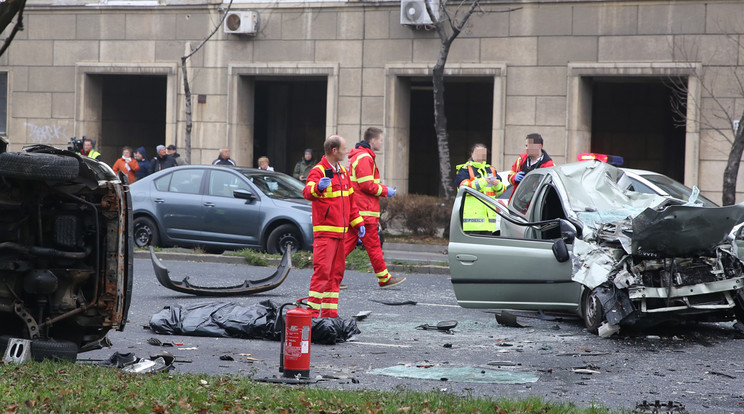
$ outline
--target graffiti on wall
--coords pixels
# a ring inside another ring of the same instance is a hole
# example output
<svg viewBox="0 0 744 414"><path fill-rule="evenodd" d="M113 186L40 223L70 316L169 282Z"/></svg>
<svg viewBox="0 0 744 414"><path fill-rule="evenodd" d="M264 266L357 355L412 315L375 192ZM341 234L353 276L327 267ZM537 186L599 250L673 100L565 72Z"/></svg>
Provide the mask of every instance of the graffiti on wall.
<svg viewBox="0 0 744 414"><path fill-rule="evenodd" d="M32 144L47 144L65 142L68 140L66 130L63 126L57 125L38 125L30 123L25 123L25 125L28 129L28 138Z"/></svg>

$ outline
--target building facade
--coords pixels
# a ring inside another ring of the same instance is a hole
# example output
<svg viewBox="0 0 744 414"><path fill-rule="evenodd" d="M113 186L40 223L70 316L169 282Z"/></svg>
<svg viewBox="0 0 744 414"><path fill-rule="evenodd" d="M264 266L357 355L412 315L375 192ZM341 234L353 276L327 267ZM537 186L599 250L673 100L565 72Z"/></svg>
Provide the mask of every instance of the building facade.
<svg viewBox="0 0 744 414"><path fill-rule="evenodd" d="M369 125L385 129L385 148L378 158L384 181L404 192L437 194L438 175L432 111L431 72L441 44L435 32L425 25L401 24L401 1L215 2L134 0L128 1L28 0L23 27L0 61L0 93L5 81L5 130L14 151L34 142L64 147L71 136L94 138L106 162L114 163L123 145L147 147L151 157L157 144L175 144L183 156L186 146L184 75L181 57L191 52L216 28L214 35L187 61L186 70L192 95L191 163L211 163L221 147L228 146L239 165L254 166L258 157L267 154L276 170L290 172L307 147L320 156L323 138L335 132L355 143ZM545 148L557 164L574 161L579 153L594 151L623 156L628 167L649 169L669 175L689 185L698 185L712 200L721 200L722 176L733 137L732 120L738 120L744 108L744 95L736 76L744 74L742 42L744 3L736 1L485 1L453 44L447 63L446 96L453 166L463 162L472 143L487 143L493 165L506 170L524 147L524 136L535 131L545 138ZM227 34L219 22L229 5L230 11L256 17L255 33ZM739 191L744 193L744 179L739 178Z"/></svg>

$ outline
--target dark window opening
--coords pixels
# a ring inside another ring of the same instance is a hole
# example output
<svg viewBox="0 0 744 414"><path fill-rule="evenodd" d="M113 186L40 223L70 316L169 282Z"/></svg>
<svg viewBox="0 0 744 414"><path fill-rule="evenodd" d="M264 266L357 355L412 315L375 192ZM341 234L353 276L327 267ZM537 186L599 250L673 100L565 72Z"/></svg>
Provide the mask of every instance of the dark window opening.
<svg viewBox="0 0 744 414"><path fill-rule="evenodd" d="M680 118L673 111L674 106L686 113L686 103L684 94L675 93L675 85L685 84L687 79L645 78L594 78L592 89L592 129L591 152L622 156L624 160L623 167L649 170L664 174L682 182L684 178L685 127L674 121Z"/></svg>
<svg viewBox="0 0 744 414"><path fill-rule="evenodd" d="M100 75L102 80L101 137L88 137L94 140L101 141L96 143L95 149L101 153L103 161L111 166L121 155L122 146L130 146L134 149L144 145L149 159L155 157L155 146L165 144L167 80L166 76L160 75ZM183 154L183 148L178 148L179 153Z"/></svg>
<svg viewBox="0 0 744 414"><path fill-rule="evenodd" d="M450 179L455 179L455 166L466 162L471 147L476 143L484 143L489 149L489 159L493 124L493 78L456 78L445 80L445 110L448 124L450 159L451 166ZM409 193L443 196L441 185L437 140L434 128L433 96L431 79L417 79L411 80L411 91L409 171Z"/></svg>
<svg viewBox="0 0 744 414"><path fill-rule="evenodd" d="M312 148L315 162L318 162L323 154L322 146L325 139L326 124L327 81L324 77L319 79L289 80L256 80L255 85L253 166L258 167L258 157L267 156L272 167L277 171L292 175L295 165L303 158L305 148ZM356 137L347 137L347 146L352 146L359 139Z"/></svg>

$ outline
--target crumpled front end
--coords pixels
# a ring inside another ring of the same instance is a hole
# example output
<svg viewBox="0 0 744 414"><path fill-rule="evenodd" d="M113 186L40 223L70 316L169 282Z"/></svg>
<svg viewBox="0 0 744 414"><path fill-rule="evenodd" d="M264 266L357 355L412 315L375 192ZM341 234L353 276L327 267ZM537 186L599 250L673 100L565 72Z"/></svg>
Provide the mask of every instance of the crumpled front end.
<svg viewBox="0 0 744 414"><path fill-rule="evenodd" d="M593 232L584 235L584 239L575 241L573 251L573 280L582 284L601 303L605 322L611 327L604 332L615 333L618 327L641 323L650 324L668 321L713 321L730 320L743 314L742 290L744 286L744 265L739 257L735 242L729 235L733 226L744 221L744 204L733 206L713 208L685 205L676 205L647 209L637 215L609 223L594 223Z"/></svg>

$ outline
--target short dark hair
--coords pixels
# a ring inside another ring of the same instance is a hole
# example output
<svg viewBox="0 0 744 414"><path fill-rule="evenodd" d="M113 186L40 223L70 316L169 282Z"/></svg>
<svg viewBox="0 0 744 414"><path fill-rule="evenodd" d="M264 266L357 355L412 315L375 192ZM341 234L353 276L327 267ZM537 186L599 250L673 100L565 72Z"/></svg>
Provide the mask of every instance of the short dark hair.
<svg viewBox="0 0 744 414"><path fill-rule="evenodd" d="M125 150L129 150L130 154L133 155L134 155L134 152L132 147L130 146L124 146L122 149L122 153Z"/></svg>
<svg viewBox="0 0 744 414"><path fill-rule="evenodd" d="M535 144L543 145L543 139L541 135L537 133L530 133L532 134L528 134L526 138L528 140L530 140Z"/></svg>
<svg viewBox="0 0 744 414"><path fill-rule="evenodd" d="M368 127L363 136L363 140L367 142L368 142L373 139L378 138L383 132L380 128L374 127Z"/></svg>
<svg viewBox="0 0 744 414"><path fill-rule="evenodd" d="M469 155L472 157L472 155L475 149L481 147L485 148L487 149L486 145L482 143L476 143L471 147Z"/></svg>
<svg viewBox="0 0 744 414"><path fill-rule="evenodd" d="M342 137L338 135L331 135L325 140L324 145L324 151L326 155L331 154L333 149L336 148L340 148L341 143L341 139Z"/></svg>

